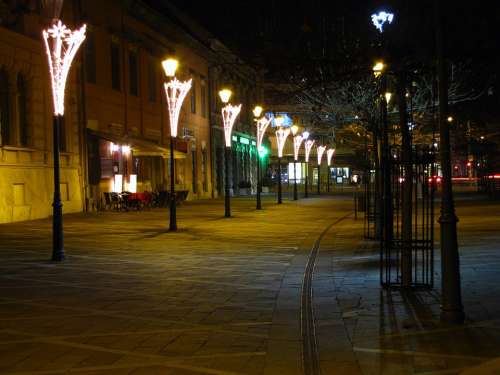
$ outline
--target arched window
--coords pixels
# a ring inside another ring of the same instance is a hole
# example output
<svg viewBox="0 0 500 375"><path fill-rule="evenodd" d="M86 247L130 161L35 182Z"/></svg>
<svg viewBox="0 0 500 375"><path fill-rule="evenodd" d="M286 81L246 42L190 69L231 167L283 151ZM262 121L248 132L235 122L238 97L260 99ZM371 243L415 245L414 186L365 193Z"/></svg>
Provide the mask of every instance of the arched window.
<svg viewBox="0 0 500 375"><path fill-rule="evenodd" d="M17 99L18 119L19 141L20 146L27 146L29 143L29 131L27 119L27 91L26 80L23 74L19 73L17 77Z"/></svg>
<svg viewBox="0 0 500 375"><path fill-rule="evenodd" d="M0 144L3 145L9 144L11 140L11 130L10 117L9 88L9 84L7 72L4 68L0 68Z"/></svg>

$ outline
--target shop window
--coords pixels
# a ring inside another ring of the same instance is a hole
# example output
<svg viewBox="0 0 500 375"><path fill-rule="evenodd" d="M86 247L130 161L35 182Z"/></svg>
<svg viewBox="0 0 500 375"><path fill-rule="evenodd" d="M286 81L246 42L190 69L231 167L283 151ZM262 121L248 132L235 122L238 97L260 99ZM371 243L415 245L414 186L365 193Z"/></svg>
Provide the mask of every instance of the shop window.
<svg viewBox="0 0 500 375"><path fill-rule="evenodd" d="M138 83L139 85L138 78L138 55L136 51L129 51L129 76L130 94L134 96L138 96Z"/></svg>
<svg viewBox="0 0 500 375"><path fill-rule="evenodd" d="M203 76L201 76L200 85L201 108L201 115L204 117L208 116L207 115L207 105L206 101L207 97L207 87L206 78Z"/></svg>
<svg viewBox="0 0 500 375"><path fill-rule="evenodd" d="M17 77L17 98L18 118L19 140L19 144L22 146L27 146L29 143L29 131L27 119L27 94L26 79L20 72Z"/></svg>
<svg viewBox="0 0 500 375"><path fill-rule="evenodd" d="M88 29L86 39L84 44L85 48L85 69L86 79L88 83L96 84L96 58L95 39L94 32Z"/></svg>
<svg viewBox="0 0 500 375"><path fill-rule="evenodd" d="M121 90L120 67L121 67L120 60L120 45L116 42L113 41L111 44L111 78L112 88L119 91Z"/></svg>
<svg viewBox="0 0 500 375"><path fill-rule="evenodd" d="M9 82L7 73L4 68L0 68L0 145L6 145L11 143L11 137L12 135L10 119L11 119L10 107L9 92Z"/></svg>

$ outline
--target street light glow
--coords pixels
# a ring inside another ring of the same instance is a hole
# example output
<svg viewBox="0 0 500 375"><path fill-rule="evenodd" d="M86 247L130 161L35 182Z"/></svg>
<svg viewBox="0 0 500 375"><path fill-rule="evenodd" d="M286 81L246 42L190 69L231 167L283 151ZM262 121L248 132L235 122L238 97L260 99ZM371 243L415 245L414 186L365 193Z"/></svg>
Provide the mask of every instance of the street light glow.
<svg viewBox="0 0 500 375"><path fill-rule="evenodd" d="M261 114L263 110L263 108L262 107L257 105L257 106L254 107L253 112L254 117L258 118L258 116L259 118Z"/></svg>
<svg viewBox="0 0 500 375"><path fill-rule="evenodd" d="M380 61L379 61L377 62L376 62L372 69L373 71L374 76L376 77L380 76L385 68L385 66L384 62Z"/></svg>
<svg viewBox="0 0 500 375"><path fill-rule="evenodd" d="M177 60L172 58L165 59L167 60L162 61L162 66L167 77L174 77L177 69L178 67L178 62Z"/></svg>
<svg viewBox="0 0 500 375"><path fill-rule="evenodd" d="M64 101L65 87L70 67L75 56L80 46L85 39L86 28L85 24L79 29L73 31L68 28L59 20L48 29L42 32L48 59L49 69L51 80L52 93L54 108L54 115L64 115Z"/></svg>
<svg viewBox="0 0 500 375"><path fill-rule="evenodd" d="M447 121L451 123L453 121L453 117L452 116L448 116Z"/></svg>
<svg viewBox="0 0 500 375"><path fill-rule="evenodd" d="M265 132L271 121L271 117L269 119L264 116L257 121L257 149L260 150Z"/></svg>
<svg viewBox="0 0 500 375"><path fill-rule="evenodd" d="M297 134L298 130L299 129L297 125L294 125L290 127L291 132L294 137Z"/></svg>
<svg viewBox="0 0 500 375"><path fill-rule="evenodd" d="M274 122L277 127L281 127L283 125L284 121L284 117L282 116L277 116L276 118L275 116Z"/></svg>
<svg viewBox="0 0 500 375"><path fill-rule="evenodd" d="M386 22L390 24L391 24L394 18L394 14L389 12L381 11L379 13L375 13L371 15L372 22L375 27L382 33L383 31L383 27Z"/></svg>
<svg viewBox="0 0 500 375"><path fill-rule="evenodd" d="M390 101L392 96L392 93L388 92L386 92L385 95L386 102L388 105Z"/></svg>
<svg viewBox="0 0 500 375"><path fill-rule="evenodd" d="M310 134L308 131L304 131L302 134L303 139L306 140L309 138Z"/></svg>
<svg viewBox="0 0 500 375"><path fill-rule="evenodd" d="M219 96L221 100L224 104L228 103L232 94L231 90L227 89L223 89L219 91Z"/></svg>

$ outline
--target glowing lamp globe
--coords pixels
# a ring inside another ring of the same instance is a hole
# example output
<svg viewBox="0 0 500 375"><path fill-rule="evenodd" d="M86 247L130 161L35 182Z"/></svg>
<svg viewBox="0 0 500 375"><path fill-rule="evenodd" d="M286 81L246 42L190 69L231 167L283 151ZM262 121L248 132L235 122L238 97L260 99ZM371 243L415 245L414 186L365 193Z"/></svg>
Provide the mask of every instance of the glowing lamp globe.
<svg viewBox="0 0 500 375"><path fill-rule="evenodd" d="M303 139L306 140L309 138L310 134L308 131L304 131L302 134Z"/></svg>
<svg viewBox="0 0 500 375"><path fill-rule="evenodd" d="M296 125L292 125L290 129L293 136L295 136L296 135L298 131L298 126Z"/></svg>
<svg viewBox="0 0 500 375"><path fill-rule="evenodd" d="M260 117L261 114L263 110L264 109L260 106L255 106L254 110L253 108L253 114L255 118Z"/></svg>
<svg viewBox="0 0 500 375"><path fill-rule="evenodd" d="M232 94L231 90L227 89L223 89L219 91L219 96L222 102L224 103L228 103Z"/></svg>
<svg viewBox="0 0 500 375"><path fill-rule="evenodd" d="M385 64L381 61L377 62L376 62L372 69L375 77L381 76L380 75L385 68Z"/></svg>
<svg viewBox="0 0 500 375"><path fill-rule="evenodd" d="M284 122L284 118L281 116L279 116L275 118L274 122L277 127L281 127L282 126Z"/></svg>
<svg viewBox="0 0 500 375"><path fill-rule="evenodd" d="M386 102L388 105L390 101L392 96L392 93L388 92L386 92L385 95Z"/></svg>
<svg viewBox="0 0 500 375"><path fill-rule="evenodd" d="M176 59L170 58L163 61L162 62L162 66L167 77L174 77L175 75L175 73L178 67L178 62Z"/></svg>

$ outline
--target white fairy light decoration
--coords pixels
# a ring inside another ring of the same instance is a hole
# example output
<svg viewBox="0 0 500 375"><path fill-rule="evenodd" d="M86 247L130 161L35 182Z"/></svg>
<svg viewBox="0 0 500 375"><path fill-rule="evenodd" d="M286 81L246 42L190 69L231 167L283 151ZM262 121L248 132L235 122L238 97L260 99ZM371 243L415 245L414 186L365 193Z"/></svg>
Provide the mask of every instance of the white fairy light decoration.
<svg viewBox="0 0 500 375"><path fill-rule="evenodd" d="M317 146L317 157L318 165L321 165L322 157L326 149L326 146Z"/></svg>
<svg viewBox="0 0 500 375"><path fill-rule="evenodd" d="M333 148L331 148L327 150L327 163L329 167L331 164L331 162L335 152L335 149Z"/></svg>
<svg viewBox="0 0 500 375"><path fill-rule="evenodd" d="M172 137L177 137L178 126L178 122L181 108L184 100L187 94L192 86L192 79L182 82L175 77L167 83L164 83L164 85L169 113L171 134Z"/></svg>
<svg viewBox="0 0 500 375"><path fill-rule="evenodd" d="M307 140L305 143L305 162L307 163L309 162L310 152L311 151L313 146L315 142L315 140Z"/></svg>
<svg viewBox="0 0 500 375"><path fill-rule="evenodd" d="M391 24L394 18L394 14L389 12L381 11L381 12L374 14L371 15L372 23L382 34L384 25L387 21L390 25Z"/></svg>
<svg viewBox="0 0 500 375"><path fill-rule="evenodd" d="M224 128L225 142L226 147L231 147L231 134L234 123L237 117L241 110L242 105L240 104L236 106L230 105L232 104L228 104L222 108L222 115Z"/></svg>
<svg viewBox="0 0 500 375"><path fill-rule="evenodd" d="M269 118L269 119L264 116L257 121L257 150L260 150L265 132L267 128L271 122L272 118Z"/></svg>
<svg viewBox="0 0 500 375"><path fill-rule="evenodd" d="M278 149L278 157L282 159L284 146L287 138L290 133L290 129L288 128L280 128L274 133L276 133L276 137Z"/></svg>
<svg viewBox="0 0 500 375"><path fill-rule="evenodd" d="M54 112L55 117L64 115L64 101L65 87L70 67L75 56L80 46L85 39L86 28L85 24L79 29L73 31L68 28L59 20L48 29L42 32L48 59L49 69L51 80L52 92L53 96Z"/></svg>
<svg viewBox="0 0 500 375"><path fill-rule="evenodd" d="M297 135L293 137L294 149L294 160L296 161L298 160L299 152L301 145L303 141L303 136L301 135Z"/></svg>

